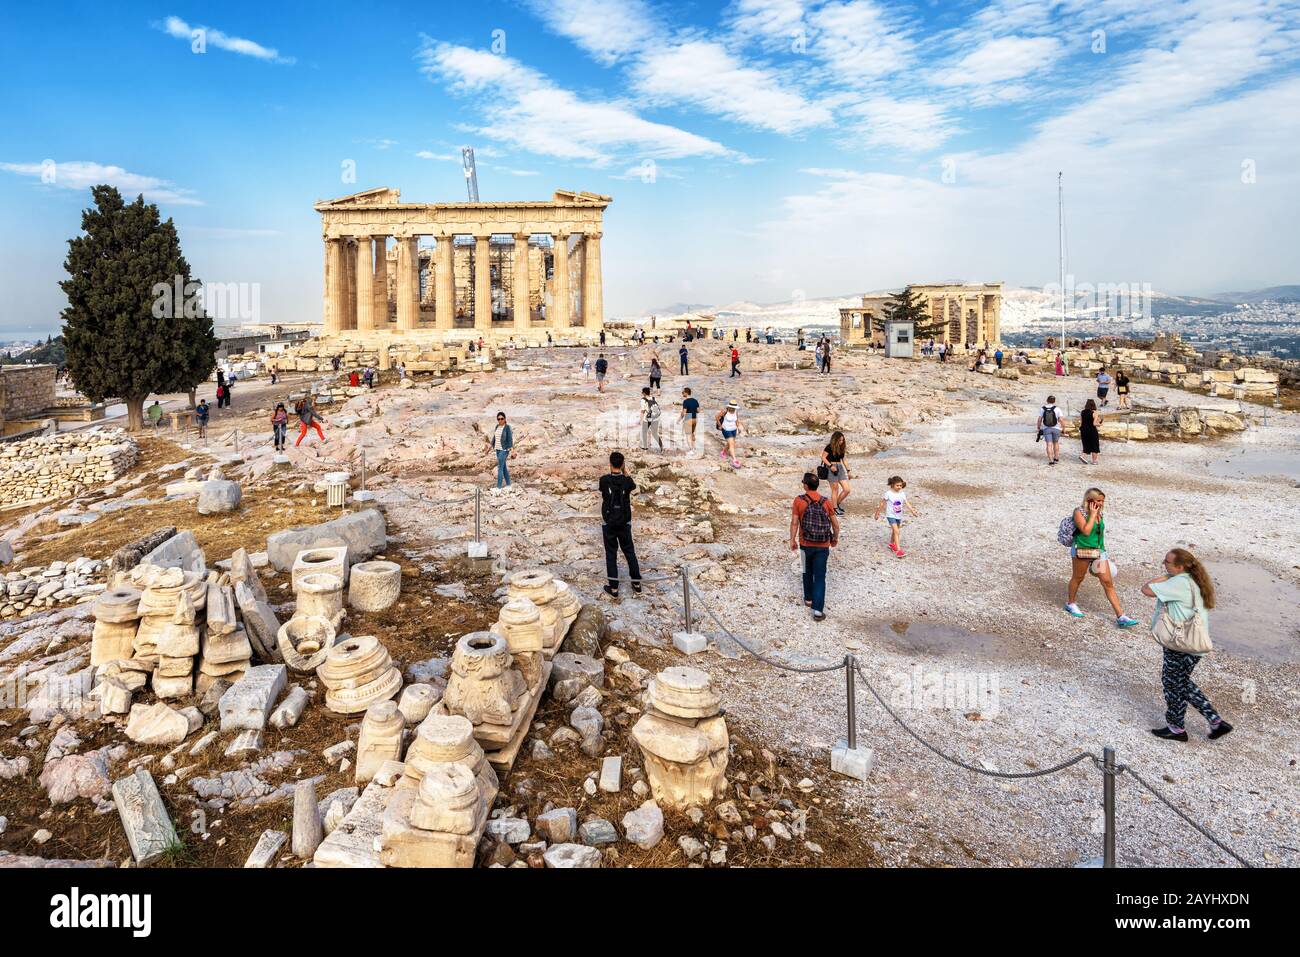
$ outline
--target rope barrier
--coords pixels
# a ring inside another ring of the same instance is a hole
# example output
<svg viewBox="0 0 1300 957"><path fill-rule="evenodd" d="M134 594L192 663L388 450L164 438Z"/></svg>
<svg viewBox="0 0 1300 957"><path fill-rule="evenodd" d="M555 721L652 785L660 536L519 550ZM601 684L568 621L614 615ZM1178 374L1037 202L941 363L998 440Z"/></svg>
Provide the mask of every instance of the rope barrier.
<svg viewBox="0 0 1300 957"><path fill-rule="evenodd" d="M883 709L912 737L936 755L957 766L972 772L995 778L1016 779L1040 777L1054 774L1090 758L1100 767L1101 760L1097 755L1085 751L1049 768L1026 772L1008 772L994 771L969 764L947 754L927 741L907 724L891 709L866 676L861 667L854 662L854 667L858 675Z"/></svg>
<svg viewBox="0 0 1300 957"><path fill-rule="evenodd" d="M704 597L692 582L689 586L691 592L699 599L705 612L728 638L755 657L782 670L803 674L824 673L839 670L845 667L844 661L838 661L806 667L793 666L767 656L757 651L732 633L708 605Z"/></svg>
<svg viewBox="0 0 1300 957"><path fill-rule="evenodd" d="M1205 838L1230 856L1247 869L1255 866L1242 857L1207 829L1201 825L1172 803L1156 788L1145 780L1131 767L1124 765L1119 768L1120 773L1126 773L1132 776L1138 783Z"/></svg>

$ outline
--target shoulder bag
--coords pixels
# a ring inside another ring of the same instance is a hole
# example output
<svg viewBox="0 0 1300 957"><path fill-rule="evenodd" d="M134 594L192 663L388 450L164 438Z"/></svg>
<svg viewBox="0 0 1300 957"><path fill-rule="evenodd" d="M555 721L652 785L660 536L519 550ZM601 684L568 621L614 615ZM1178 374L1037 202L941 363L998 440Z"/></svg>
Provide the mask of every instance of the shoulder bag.
<svg viewBox="0 0 1300 957"><path fill-rule="evenodd" d="M1204 613L1197 600L1198 590L1194 583L1192 589L1192 616L1185 621L1179 622L1172 619L1163 603L1152 629L1152 637L1157 643L1170 650L1186 654L1200 655L1212 652L1212 645L1204 618Z"/></svg>

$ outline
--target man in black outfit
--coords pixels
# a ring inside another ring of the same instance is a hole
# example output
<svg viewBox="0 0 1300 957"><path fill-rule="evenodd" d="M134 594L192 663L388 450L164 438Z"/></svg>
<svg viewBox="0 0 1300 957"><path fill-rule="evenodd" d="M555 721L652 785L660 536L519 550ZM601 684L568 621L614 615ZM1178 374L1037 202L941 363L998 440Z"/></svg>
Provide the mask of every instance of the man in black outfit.
<svg viewBox="0 0 1300 957"><path fill-rule="evenodd" d="M610 472L599 479L599 488L602 498L602 528L608 583L603 590L612 597L618 598L619 586L617 557L620 546L627 563L633 591L639 594L641 590L640 573L631 531L631 505L630 496L636 489L635 483L624 471L625 460L622 452L614 451L609 456Z"/></svg>

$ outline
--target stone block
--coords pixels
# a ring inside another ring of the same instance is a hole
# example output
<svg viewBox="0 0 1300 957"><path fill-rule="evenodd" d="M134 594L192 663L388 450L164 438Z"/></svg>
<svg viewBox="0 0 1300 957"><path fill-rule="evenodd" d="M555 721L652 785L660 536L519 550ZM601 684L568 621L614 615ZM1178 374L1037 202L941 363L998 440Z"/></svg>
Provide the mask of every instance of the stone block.
<svg viewBox="0 0 1300 957"><path fill-rule="evenodd" d="M874 763L874 751L868 748L858 747L850 750L846 739L840 738L831 752L831 771L865 782Z"/></svg>
<svg viewBox="0 0 1300 957"><path fill-rule="evenodd" d="M703 652L707 649L708 641L706 636L697 632L675 632L672 641L675 648L684 654L691 655Z"/></svg>
<svg viewBox="0 0 1300 957"><path fill-rule="evenodd" d="M626 839L644 850L648 850L656 846L664 837L664 814L653 800L644 802L639 808L624 815L622 822Z"/></svg>
<svg viewBox="0 0 1300 957"><path fill-rule="evenodd" d="M556 654L552 660L553 667L550 681L553 686L567 679L577 679L583 684L590 684L599 688L604 688L604 660L562 651Z"/></svg>
<svg viewBox="0 0 1300 957"><path fill-rule="evenodd" d="M366 508L322 524L275 533L267 538L267 552L272 565L279 571L290 571L299 552L326 543L340 541L348 547L349 559L354 562L365 561L384 550L387 544L386 522L382 513L377 508Z"/></svg>
<svg viewBox="0 0 1300 957"><path fill-rule="evenodd" d="M198 513L204 515L227 513L235 510L241 502L242 494L239 483L227 480L217 480L200 483L197 508Z"/></svg>
<svg viewBox="0 0 1300 957"><path fill-rule="evenodd" d="M185 529L166 539L151 551L141 557L139 563L151 564L166 568L184 567L202 553L192 532Z"/></svg>
<svg viewBox="0 0 1300 957"><path fill-rule="evenodd" d="M278 664L253 667L222 696L219 705L222 731L241 729L262 730L277 698L284 688L287 680L287 668Z"/></svg>
<svg viewBox="0 0 1300 957"><path fill-rule="evenodd" d="M244 868L263 869L273 866L277 855L288 839L288 835L282 831L268 829L263 832L254 849L244 864Z"/></svg>
<svg viewBox="0 0 1300 957"><path fill-rule="evenodd" d="M603 759L598 782L599 789L608 793L616 793L621 789L622 761L621 756L608 756Z"/></svg>
<svg viewBox="0 0 1300 957"><path fill-rule="evenodd" d="M152 776L144 768L137 768L134 773L115 782L112 787L113 800L124 828L133 857L138 864L145 865L157 860L167 849L179 843L176 832Z"/></svg>
<svg viewBox="0 0 1300 957"><path fill-rule="evenodd" d="M588 846L597 846L610 843L616 843L618 839L618 833L613 824L607 820L600 818L593 818L583 823L579 829L579 839Z"/></svg>
<svg viewBox="0 0 1300 957"><path fill-rule="evenodd" d="M550 810L536 817L536 826L538 833L545 837L551 844L561 844L572 841L577 835L578 831L577 814L575 809L571 807Z"/></svg>
<svg viewBox="0 0 1300 957"><path fill-rule="evenodd" d="M297 593L301 590L304 579L316 575L331 575L338 579L341 588L348 580L349 553L346 546L322 546L301 551L295 558L291 571L292 588Z"/></svg>
<svg viewBox="0 0 1300 957"><path fill-rule="evenodd" d="M548 848L542 855L547 868L563 869L568 868L601 868L603 863L599 848L570 843L562 843Z"/></svg>
<svg viewBox="0 0 1300 957"><path fill-rule="evenodd" d="M173 745L184 741L189 732L189 722L185 715L160 702L152 705L139 704L132 706L125 732L129 739L141 744L152 745Z"/></svg>

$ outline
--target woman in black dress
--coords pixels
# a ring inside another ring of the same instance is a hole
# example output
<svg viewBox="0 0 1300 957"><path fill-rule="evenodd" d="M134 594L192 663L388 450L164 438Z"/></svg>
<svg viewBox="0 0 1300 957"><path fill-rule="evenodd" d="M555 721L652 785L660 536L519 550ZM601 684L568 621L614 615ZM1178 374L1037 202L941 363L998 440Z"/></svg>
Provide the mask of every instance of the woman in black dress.
<svg viewBox="0 0 1300 957"><path fill-rule="evenodd" d="M1097 410L1095 400L1089 398L1080 414L1080 435L1082 443L1082 453L1079 457L1083 464L1098 464L1098 457L1100 450L1099 428L1102 423L1102 417ZM1086 456L1091 453L1091 462Z"/></svg>

